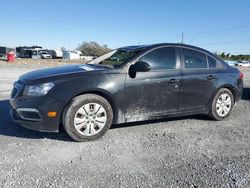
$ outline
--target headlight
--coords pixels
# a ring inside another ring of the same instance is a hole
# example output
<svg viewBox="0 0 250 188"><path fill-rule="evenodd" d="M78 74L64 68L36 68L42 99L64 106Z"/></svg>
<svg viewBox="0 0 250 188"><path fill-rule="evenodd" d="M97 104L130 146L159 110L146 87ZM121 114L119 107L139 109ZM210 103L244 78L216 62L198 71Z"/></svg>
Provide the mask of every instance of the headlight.
<svg viewBox="0 0 250 188"><path fill-rule="evenodd" d="M50 90L54 87L54 83L43 83L45 84L35 85L26 85L24 89L23 94L25 96L42 96L47 94L49 90Z"/></svg>

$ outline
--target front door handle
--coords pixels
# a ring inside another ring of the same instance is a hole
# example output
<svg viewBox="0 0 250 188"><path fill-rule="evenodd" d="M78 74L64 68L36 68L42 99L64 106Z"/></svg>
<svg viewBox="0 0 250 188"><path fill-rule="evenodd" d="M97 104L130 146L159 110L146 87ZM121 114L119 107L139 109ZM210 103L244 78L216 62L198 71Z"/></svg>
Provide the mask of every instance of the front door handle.
<svg viewBox="0 0 250 188"><path fill-rule="evenodd" d="M175 84L179 81L177 79L173 78L169 80L168 83L171 84Z"/></svg>
<svg viewBox="0 0 250 188"><path fill-rule="evenodd" d="M216 78L215 76L211 75L210 74L207 78L207 80L212 80Z"/></svg>

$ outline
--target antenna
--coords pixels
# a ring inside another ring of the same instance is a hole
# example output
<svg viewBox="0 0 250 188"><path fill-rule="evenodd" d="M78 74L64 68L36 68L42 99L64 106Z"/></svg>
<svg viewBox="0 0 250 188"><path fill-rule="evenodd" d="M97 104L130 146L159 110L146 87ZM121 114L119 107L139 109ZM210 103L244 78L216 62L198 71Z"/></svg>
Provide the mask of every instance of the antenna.
<svg viewBox="0 0 250 188"><path fill-rule="evenodd" d="M182 37L181 42L183 45L184 41L184 32L182 32Z"/></svg>

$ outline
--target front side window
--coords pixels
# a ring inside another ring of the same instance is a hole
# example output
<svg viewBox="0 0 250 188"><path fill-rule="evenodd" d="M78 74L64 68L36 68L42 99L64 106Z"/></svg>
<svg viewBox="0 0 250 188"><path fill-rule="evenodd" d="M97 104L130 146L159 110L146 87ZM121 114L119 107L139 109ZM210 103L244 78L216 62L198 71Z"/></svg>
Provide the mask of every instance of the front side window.
<svg viewBox="0 0 250 188"><path fill-rule="evenodd" d="M198 51L187 49L183 49L183 51L184 65L186 69L205 68L207 68L207 61L206 56L205 54Z"/></svg>
<svg viewBox="0 0 250 188"><path fill-rule="evenodd" d="M175 48L171 47L165 47L163 48L159 48L152 51L146 54L139 59L141 61L143 61L149 64L150 65L152 70L163 69L176 69L176 63Z"/></svg>

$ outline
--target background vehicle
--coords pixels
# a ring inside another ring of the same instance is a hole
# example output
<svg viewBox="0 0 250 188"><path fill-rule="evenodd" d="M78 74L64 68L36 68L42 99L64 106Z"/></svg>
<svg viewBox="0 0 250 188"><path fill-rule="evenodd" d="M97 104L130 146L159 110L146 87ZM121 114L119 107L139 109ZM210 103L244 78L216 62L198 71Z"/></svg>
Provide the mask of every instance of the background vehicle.
<svg viewBox="0 0 250 188"><path fill-rule="evenodd" d="M246 67L250 67L250 62L248 61L240 61L238 64L238 66Z"/></svg>
<svg viewBox="0 0 250 188"><path fill-rule="evenodd" d="M81 59L80 54L75 51L64 51L63 54L63 59L76 60L80 60Z"/></svg>
<svg viewBox="0 0 250 188"><path fill-rule="evenodd" d="M5 47L0 46L0 60L7 60L7 54L10 53L15 54L15 49L11 48Z"/></svg>
<svg viewBox="0 0 250 188"><path fill-rule="evenodd" d="M0 45L0 59L5 60L7 59L7 48L5 47L1 47Z"/></svg>
<svg viewBox="0 0 250 188"><path fill-rule="evenodd" d="M42 59L50 59L53 57L46 51L39 51L39 55L40 55Z"/></svg>
<svg viewBox="0 0 250 188"><path fill-rule="evenodd" d="M63 52L60 50L47 50L47 52L51 55L53 59L62 59L63 57Z"/></svg>
<svg viewBox="0 0 250 188"><path fill-rule="evenodd" d="M158 44L156 45L132 46L117 49L96 59L85 65L75 65L53 68L31 72L21 76L14 86L10 101L12 108L11 112L13 120L25 127L35 130L50 132L58 132L61 121L68 135L76 141L87 141L99 138L114 124L162 118L172 116L199 114L205 114L216 120L222 120L228 117L234 105L241 98L243 86L243 74L237 69L230 66L213 54L203 49L192 46L180 44Z"/></svg>
<svg viewBox="0 0 250 188"><path fill-rule="evenodd" d="M42 48L41 46L20 46L16 48L16 54L18 58L34 58L36 59L41 57L35 57Z"/></svg>

